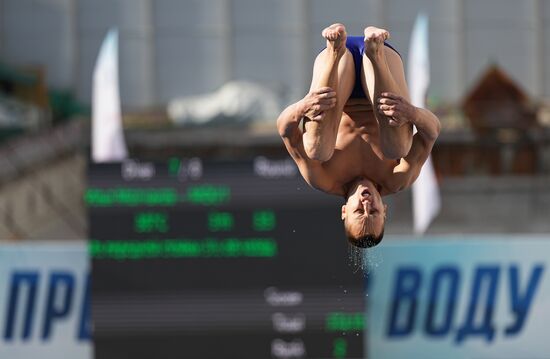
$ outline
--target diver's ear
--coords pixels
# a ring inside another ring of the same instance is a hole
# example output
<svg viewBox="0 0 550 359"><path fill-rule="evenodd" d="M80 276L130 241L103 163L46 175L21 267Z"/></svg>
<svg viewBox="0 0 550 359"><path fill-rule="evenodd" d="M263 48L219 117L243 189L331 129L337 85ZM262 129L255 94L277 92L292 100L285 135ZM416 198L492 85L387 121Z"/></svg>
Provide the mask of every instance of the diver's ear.
<svg viewBox="0 0 550 359"><path fill-rule="evenodd" d="M342 205L341 212L341 219L344 220L346 216L346 205L344 205L346 204Z"/></svg>
<svg viewBox="0 0 550 359"><path fill-rule="evenodd" d="M384 204L384 218L386 218L387 214L388 205L386 204Z"/></svg>

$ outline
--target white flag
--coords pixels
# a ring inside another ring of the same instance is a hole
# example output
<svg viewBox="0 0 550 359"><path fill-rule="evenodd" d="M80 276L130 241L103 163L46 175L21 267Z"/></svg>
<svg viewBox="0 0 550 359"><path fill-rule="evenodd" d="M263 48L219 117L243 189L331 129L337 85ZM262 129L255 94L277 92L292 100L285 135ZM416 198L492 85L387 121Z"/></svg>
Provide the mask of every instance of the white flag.
<svg viewBox="0 0 550 359"><path fill-rule="evenodd" d="M95 162L114 162L121 161L127 158L127 151L123 131L121 115L118 70L118 31L114 29L109 31L101 47L94 71L93 78L92 109L92 160Z"/></svg>
<svg viewBox="0 0 550 359"><path fill-rule="evenodd" d="M414 106L424 108L426 94L430 79L429 74L428 24L428 17L424 14L418 14L412 33L409 50L408 73L408 82L410 89L411 101ZM424 165L416 181L412 186L414 230L416 234L423 234L427 229L434 218L439 212L441 205L439 190L430 155Z"/></svg>

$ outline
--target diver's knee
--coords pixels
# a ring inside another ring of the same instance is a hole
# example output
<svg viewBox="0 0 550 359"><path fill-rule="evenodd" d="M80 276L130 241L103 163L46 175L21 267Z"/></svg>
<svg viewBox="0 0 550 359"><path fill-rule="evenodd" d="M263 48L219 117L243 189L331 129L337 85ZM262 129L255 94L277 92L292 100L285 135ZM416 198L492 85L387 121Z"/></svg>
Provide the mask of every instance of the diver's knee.
<svg viewBox="0 0 550 359"><path fill-rule="evenodd" d="M321 162L325 162L329 160L332 156L334 152L334 149L329 149L325 147L313 144L308 144L304 141L304 149L307 156L312 160L318 161Z"/></svg>

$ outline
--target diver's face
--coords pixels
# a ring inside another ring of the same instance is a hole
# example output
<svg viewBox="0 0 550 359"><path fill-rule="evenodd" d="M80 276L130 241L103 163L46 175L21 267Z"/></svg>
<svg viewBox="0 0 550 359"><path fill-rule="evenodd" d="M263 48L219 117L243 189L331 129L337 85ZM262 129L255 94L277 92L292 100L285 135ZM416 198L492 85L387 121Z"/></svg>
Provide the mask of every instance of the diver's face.
<svg viewBox="0 0 550 359"><path fill-rule="evenodd" d="M386 206L383 204L381 196L373 182L367 179L363 179L356 182L349 194L346 204L342 206L342 220L346 220L346 225L351 234L358 237L370 234L377 236L383 231L386 212Z"/></svg>

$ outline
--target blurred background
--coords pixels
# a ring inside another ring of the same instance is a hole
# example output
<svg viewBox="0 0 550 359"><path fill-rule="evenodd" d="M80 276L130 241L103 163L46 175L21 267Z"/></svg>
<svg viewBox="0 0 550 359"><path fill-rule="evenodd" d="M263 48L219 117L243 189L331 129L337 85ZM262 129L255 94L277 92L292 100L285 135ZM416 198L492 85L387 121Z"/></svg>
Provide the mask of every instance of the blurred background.
<svg viewBox="0 0 550 359"><path fill-rule="evenodd" d="M313 60L324 45L320 33L325 26L338 21L346 25L349 35L361 35L367 24L389 29L391 44L399 50L407 70L410 36L417 13L424 12L429 18L430 83L426 106L440 118L443 128L431 155L442 198L442 209L426 233L433 235L517 235L548 234L550 230L550 69L550 0L349 0L343 1L299 0L0 0L0 239L5 245L20 244L39 247L43 241L85 242L94 231L86 208L90 154L93 73L101 44L110 28L119 29L119 78L123 129L130 158L163 163L178 158L199 158L203 161L246 162L262 156L280 159L289 158L276 131L276 119L281 109L305 96L310 84ZM395 235L411 237L413 216L410 189L388 198L390 209L386 233L389 243ZM334 348L331 357L345 357Z"/></svg>
<svg viewBox="0 0 550 359"><path fill-rule="evenodd" d="M542 177L550 172L550 151L548 145L550 77L546 66L550 52L548 40L550 10L548 1L475 1L459 0L437 1L347 1L341 5L328 1L135 1L3 0L0 4L0 50L2 94L1 141L1 237L7 239L86 238L86 223L82 199L90 110L93 68L101 43L108 29L116 25L120 32L120 91L126 136L131 155L143 157L181 153L236 158L264 151L280 154L285 152L275 132L276 110L301 98L308 90L313 59L324 45L319 33L325 25L338 21L346 25L350 34L360 34L367 23L390 29L391 41L402 54L406 68L410 34L416 14L422 9L430 18L431 83L428 92L428 107L439 116L444 128L433 152L435 168L443 190L443 210L431 231L541 232L550 229L542 211L549 192ZM224 122L240 127L232 132L201 128L177 111L176 100L224 91L239 93L239 84L260 87L268 104L258 112L263 118L232 119ZM405 198L396 198L388 233L408 233L410 211ZM510 200L518 209L513 225L502 220ZM483 224L472 209L487 205ZM62 190L55 186L59 177L69 182Z"/></svg>

